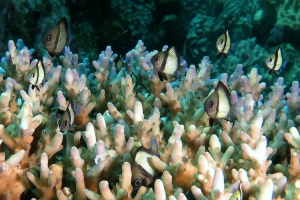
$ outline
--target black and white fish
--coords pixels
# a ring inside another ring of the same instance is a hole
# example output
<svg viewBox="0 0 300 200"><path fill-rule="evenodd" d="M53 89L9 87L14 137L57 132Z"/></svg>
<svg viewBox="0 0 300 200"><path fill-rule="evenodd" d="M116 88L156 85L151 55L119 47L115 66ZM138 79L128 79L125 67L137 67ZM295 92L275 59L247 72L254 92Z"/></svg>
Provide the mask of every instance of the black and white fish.
<svg viewBox="0 0 300 200"><path fill-rule="evenodd" d="M216 42L216 46L218 51L218 55L219 59L223 54L226 59L230 53L235 49L233 48L237 45L235 43L231 43L231 42L228 30L225 30L227 31L220 36L219 36Z"/></svg>
<svg viewBox="0 0 300 200"><path fill-rule="evenodd" d="M38 60L37 64L28 72L27 76L29 81L32 85L32 89L36 88L39 92L40 91L39 87L43 81L45 77L44 65L43 64L42 60Z"/></svg>
<svg viewBox="0 0 300 200"><path fill-rule="evenodd" d="M72 127L74 124L74 120L75 116L74 111L72 107L69 102L69 104L66 110L61 113L60 115L59 111L57 115L58 119L58 124L60 131L65 132L66 132L73 128Z"/></svg>
<svg viewBox="0 0 300 200"><path fill-rule="evenodd" d="M273 71L273 73L278 74L275 72L279 70L281 72L283 67L284 68L285 68L288 62L283 60L282 51L280 47L279 47L274 54L271 55L266 58L265 62L267 66L270 70L269 71L269 75L271 75Z"/></svg>
<svg viewBox="0 0 300 200"><path fill-rule="evenodd" d="M152 137L150 141L150 147L149 149L142 146L137 149L134 156L134 162L132 166L132 178L131 183L135 192L134 193L138 191L141 186L147 186L153 182L154 180L155 170L149 162L148 159L152 157L153 156L157 156L159 157L158 147L158 143L156 139L157 138Z"/></svg>
<svg viewBox="0 0 300 200"><path fill-rule="evenodd" d="M224 85L222 81L219 81L216 88L215 89L207 98L204 103L204 108L207 114L210 118L210 125L212 125L213 121L211 120L215 120L224 119L228 121L230 120L230 109L231 105L230 98L230 94L227 87Z"/></svg>
<svg viewBox="0 0 300 200"><path fill-rule="evenodd" d="M44 46L50 55L51 56L58 56L63 53L65 45L66 46L67 46L69 37L68 30L68 23L66 18L64 16L60 21L45 34L42 40Z"/></svg>
<svg viewBox="0 0 300 200"><path fill-rule="evenodd" d="M151 58L151 62L155 69L157 70L159 78L162 81L166 80L164 81L170 82L175 80L179 78L182 73L184 66L180 65L183 60L178 53L175 48L176 47L169 47L164 51L162 51L156 54Z"/></svg>

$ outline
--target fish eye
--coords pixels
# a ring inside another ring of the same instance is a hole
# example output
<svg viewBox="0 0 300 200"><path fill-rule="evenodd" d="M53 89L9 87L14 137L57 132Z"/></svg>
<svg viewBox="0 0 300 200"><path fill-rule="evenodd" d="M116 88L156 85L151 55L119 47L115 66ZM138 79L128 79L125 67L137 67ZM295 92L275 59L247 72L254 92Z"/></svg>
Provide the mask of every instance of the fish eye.
<svg viewBox="0 0 300 200"><path fill-rule="evenodd" d="M31 78L34 78L35 76L34 72L32 75L31 73Z"/></svg>
<svg viewBox="0 0 300 200"><path fill-rule="evenodd" d="M212 101L209 102L209 107L212 108L214 104L214 102Z"/></svg>
<svg viewBox="0 0 300 200"><path fill-rule="evenodd" d="M135 186L141 186L141 180L139 179L138 178L135 182Z"/></svg>
<svg viewBox="0 0 300 200"><path fill-rule="evenodd" d="M157 56L154 58L156 62L160 60L160 58L161 57Z"/></svg>
<svg viewBox="0 0 300 200"><path fill-rule="evenodd" d="M220 40L221 45L224 41L223 39L220 39Z"/></svg>
<svg viewBox="0 0 300 200"><path fill-rule="evenodd" d="M53 35L51 34L50 33L47 37L48 42L49 41L53 40Z"/></svg>
<svg viewBox="0 0 300 200"><path fill-rule="evenodd" d="M273 59L271 58L270 57L269 62L272 62Z"/></svg>

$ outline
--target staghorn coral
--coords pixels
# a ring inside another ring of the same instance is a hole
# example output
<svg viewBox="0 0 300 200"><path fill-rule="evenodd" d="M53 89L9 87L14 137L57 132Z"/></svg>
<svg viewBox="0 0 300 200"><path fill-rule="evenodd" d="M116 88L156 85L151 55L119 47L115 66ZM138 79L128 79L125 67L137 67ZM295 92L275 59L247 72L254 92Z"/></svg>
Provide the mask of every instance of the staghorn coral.
<svg viewBox="0 0 300 200"><path fill-rule="evenodd" d="M149 60L156 51L148 52L142 41L138 42L134 49L126 53L121 69L117 69L115 65L116 55L109 46L99 56L98 60L92 62L95 69L88 69L88 58L78 64L78 56L66 48L64 55L60 56L61 66L55 66L47 54L43 59L47 76L40 91L33 90L26 79L27 72L37 61L31 57L27 48L19 42L20 50L12 41L8 41L10 52L2 59L1 65L7 78L0 81L2 87L0 99L1 110L0 127L0 182L4 184L0 191L0 197L8 199L32 198L41 199L172 199L189 199L191 195L198 199L229 199L241 184L245 199L299 199L296 192L300 190L299 177L300 164L299 159L299 101L300 97L299 83L295 81L289 90L284 84L284 80L281 76L271 87L269 94L264 93L267 87L257 68L252 68L248 75L244 73L242 64L238 64L232 74L222 73L219 77L211 78L211 71L214 67L208 57L203 58L197 70L194 65L190 65L185 75L171 83L161 83ZM155 137L158 143L160 156L151 156L147 161L157 170L153 186L141 187L135 195L131 183L133 158L137 148L141 146L150 148L150 137ZM232 106L231 111L231 121L220 120L221 126L209 126L209 119L203 108L203 103L211 90L220 79L229 88ZM74 127L61 134L58 128L59 112L66 111L68 106L73 106L75 116ZM132 72L137 76L136 82L132 76ZM17 66L20 73L14 75ZM20 62L12 61L17 58Z"/></svg>

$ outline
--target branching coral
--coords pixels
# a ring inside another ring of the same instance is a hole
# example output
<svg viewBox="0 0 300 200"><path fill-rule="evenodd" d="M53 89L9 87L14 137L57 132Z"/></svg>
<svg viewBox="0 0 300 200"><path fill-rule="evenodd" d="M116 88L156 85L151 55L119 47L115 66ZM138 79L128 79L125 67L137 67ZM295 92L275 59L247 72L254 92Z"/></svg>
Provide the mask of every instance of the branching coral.
<svg viewBox="0 0 300 200"><path fill-rule="evenodd" d="M37 60L30 58L30 51L23 45L15 46L11 40L8 45L10 51L2 60L1 65L7 78L0 81L2 87L0 99L1 114L0 123L1 154L0 159L0 180L4 185L0 189L0 197L16 199L31 197L49 199L162 199L189 199L191 194L197 199L229 199L241 187L245 198L254 199L267 199L298 198L294 191L299 191L299 98L299 83L295 81L287 94L283 78L279 78L271 87L271 92L267 95L263 95L267 86L256 68L244 75L243 66L238 64L233 74L222 73L218 78L211 78L212 63L207 56L203 58L197 69L193 64L180 79L170 83L161 82L149 60L156 51L147 52L143 42L139 41L133 50L129 51L122 60L122 66L118 69L114 60L118 57L109 46L99 56L98 60L92 62L95 69L88 69L88 59L84 59L82 63L78 63L78 56L66 48L60 59L62 66L55 66L47 54L43 59L46 73L45 80L39 91L31 88L25 77L27 72ZM204 109L203 103L218 81L222 81L230 90L231 112L231 121L220 120L220 124L209 126L209 118ZM150 138L157 139L159 155L149 156L146 160L155 172L153 184L135 191L131 185L132 171L136 150L142 146L146 149L151 148ZM74 123L71 128L62 133L57 125L62 120L67 123L71 118L74 113ZM16 68L11 68L15 62L20 74L14 75ZM69 112L71 106L74 112Z"/></svg>

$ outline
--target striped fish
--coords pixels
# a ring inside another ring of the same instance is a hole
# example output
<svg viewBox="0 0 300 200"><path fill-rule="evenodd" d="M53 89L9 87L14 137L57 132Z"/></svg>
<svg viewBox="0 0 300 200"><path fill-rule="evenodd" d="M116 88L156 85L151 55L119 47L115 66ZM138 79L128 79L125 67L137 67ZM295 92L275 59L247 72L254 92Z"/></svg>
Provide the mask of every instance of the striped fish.
<svg viewBox="0 0 300 200"><path fill-rule="evenodd" d="M51 57L56 56L58 57L64 51L64 47L67 45L68 41L68 25L67 20L64 16L60 21L45 34L42 40L44 46L50 55Z"/></svg>
<svg viewBox="0 0 300 200"><path fill-rule="evenodd" d="M218 51L218 56L219 58L223 55L226 59L230 53L231 49L232 51L235 45L236 46L233 42L232 44L230 39L228 30L225 30L227 31L220 36L218 38L216 42L216 46Z"/></svg>
<svg viewBox="0 0 300 200"><path fill-rule="evenodd" d="M137 149L134 156L134 162L132 166L132 179L131 183L135 192L134 193L138 191L141 186L147 186L153 182L154 177L155 173L155 169L152 167L148 161L148 159L152 157L153 156L159 156L158 151L158 144L156 138L152 137L150 141L150 149L143 147L143 146Z"/></svg>
<svg viewBox="0 0 300 200"><path fill-rule="evenodd" d="M275 54L273 54L267 57L267 60L266 58L265 62L267 66L270 70L269 71L269 75L273 74L272 73L272 72L276 74L277 75L276 71L278 71L278 69L281 73L283 67L284 68L285 68L288 61L283 61L282 52L280 47L276 50Z"/></svg>
<svg viewBox="0 0 300 200"><path fill-rule="evenodd" d="M39 86L43 81L45 77L45 75L44 66L42 60L40 59L36 65L28 72L27 76L29 81L32 85L32 89L36 88L39 92L40 91Z"/></svg>
<svg viewBox="0 0 300 200"><path fill-rule="evenodd" d="M224 119L228 121L230 120L230 109L231 105L230 100L230 94L227 88L223 83L222 81L219 81L216 88L208 97L205 101L204 104L204 108L207 114L211 119L215 120L220 119ZM210 120L210 124L212 123Z"/></svg>
<svg viewBox="0 0 300 200"><path fill-rule="evenodd" d="M162 81L166 80L165 81L169 82L174 81L174 80L179 78L180 75L182 70L182 66L180 66L181 60L182 59L179 55L175 48L176 47L169 47L165 50L167 51L162 51L156 54L151 58L151 62L155 69L157 70L159 78Z"/></svg>
<svg viewBox="0 0 300 200"><path fill-rule="evenodd" d="M70 130L71 126L73 126L74 120L74 111L72 107L69 102L69 104L67 108L62 114L60 118L58 119L58 123L59 127L62 132L66 132Z"/></svg>

